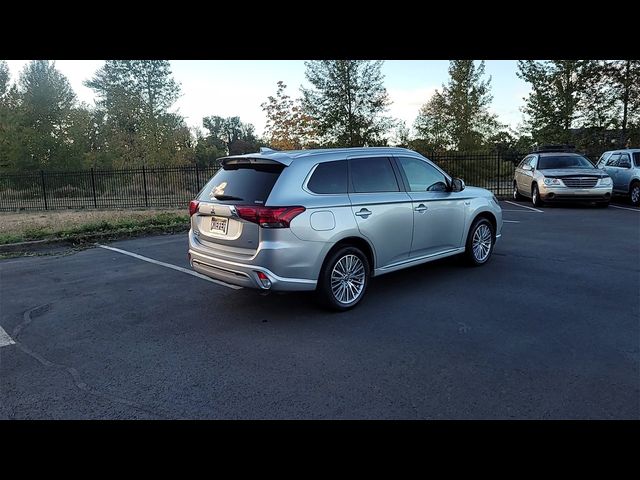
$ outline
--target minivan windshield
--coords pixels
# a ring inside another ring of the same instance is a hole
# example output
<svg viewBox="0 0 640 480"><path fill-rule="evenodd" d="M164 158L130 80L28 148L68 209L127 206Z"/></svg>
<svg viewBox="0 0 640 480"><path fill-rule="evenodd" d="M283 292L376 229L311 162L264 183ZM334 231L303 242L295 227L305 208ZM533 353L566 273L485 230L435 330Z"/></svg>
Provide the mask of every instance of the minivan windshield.
<svg viewBox="0 0 640 480"><path fill-rule="evenodd" d="M576 168L593 169L594 167L590 161L579 155L562 155L560 156L540 156L537 167L538 170L549 169L561 169Z"/></svg>

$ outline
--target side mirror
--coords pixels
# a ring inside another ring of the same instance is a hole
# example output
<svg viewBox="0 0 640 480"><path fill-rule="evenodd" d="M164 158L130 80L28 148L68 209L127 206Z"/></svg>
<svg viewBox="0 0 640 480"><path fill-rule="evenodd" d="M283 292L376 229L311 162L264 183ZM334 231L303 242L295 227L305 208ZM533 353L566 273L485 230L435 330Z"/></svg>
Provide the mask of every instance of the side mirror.
<svg viewBox="0 0 640 480"><path fill-rule="evenodd" d="M453 178L452 181L451 191L454 192L459 192L465 189L465 184L463 180L459 178Z"/></svg>
<svg viewBox="0 0 640 480"><path fill-rule="evenodd" d="M531 171L533 169L531 165L527 164L523 166L522 169L526 171Z"/></svg>

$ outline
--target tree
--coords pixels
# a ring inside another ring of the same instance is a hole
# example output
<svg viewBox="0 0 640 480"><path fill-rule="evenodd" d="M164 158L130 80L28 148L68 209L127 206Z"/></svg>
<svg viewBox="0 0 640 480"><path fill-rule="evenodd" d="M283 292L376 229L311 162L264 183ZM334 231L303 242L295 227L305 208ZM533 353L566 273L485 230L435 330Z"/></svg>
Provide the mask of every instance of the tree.
<svg viewBox="0 0 640 480"><path fill-rule="evenodd" d="M211 150L215 149L219 156L226 155L235 155L259 151L260 143L255 134L255 127L251 124L246 124L241 121L239 117L231 117L223 118L219 116L211 116L203 118L203 127L210 132L206 137L206 143Z"/></svg>
<svg viewBox="0 0 640 480"><path fill-rule="evenodd" d="M9 88L9 82L10 78L8 66L6 61L2 60L0 63L0 98L2 98L7 92Z"/></svg>
<svg viewBox="0 0 640 480"><path fill-rule="evenodd" d="M604 69L606 80L610 82L612 96L619 107L621 111L620 117L620 125L621 131L618 143L621 148L627 143L629 126L634 124L637 129L640 129L640 60L615 60L606 62ZM640 140L636 137L636 143Z"/></svg>
<svg viewBox="0 0 640 480"><path fill-rule="evenodd" d="M572 134L570 130L575 125L580 116L580 104L587 88L588 73L590 66L588 61L580 60L565 60L537 61L527 60L518 62L517 76L531 84L532 91L525 100L523 111L527 117L526 125L534 140L540 143L570 143L572 139Z"/></svg>
<svg viewBox="0 0 640 480"><path fill-rule="evenodd" d="M406 122L402 120L398 120L395 127L392 142L394 146L405 148L408 148L409 142L410 131L406 124Z"/></svg>
<svg viewBox="0 0 640 480"><path fill-rule="evenodd" d="M109 147L116 158L117 163L127 165L163 165L176 163L179 145L175 144L176 129L184 132L185 126L181 116L168 111L180 95L180 87L171 76L170 63L165 60L108 60L85 85L94 90L98 98L97 107L105 112L106 132Z"/></svg>
<svg viewBox="0 0 640 480"><path fill-rule="evenodd" d="M422 142L421 149L422 151L426 150L434 152L441 152L452 146L452 142L449 131L449 114L446 99L437 89L434 94L421 108L414 124L415 129L419 138Z"/></svg>
<svg viewBox="0 0 640 480"><path fill-rule="evenodd" d="M604 61L591 60L584 62L581 74L582 90L577 107L576 124L579 128L575 131L571 142L579 145L581 149L601 151L611 146L608 141L610 136L609 132L618 128L620 112L611 83L606 74L608 64Z"/></svg>
<svg viewBox="0 0 640 480"><path fill-rule="evenodd" d="M17 103L16 120L21 127L21 140L23 147L22 157L18 160L23 168L55 168L68 166L70 161L66 147L68 143L68 129L71 123L71 115L76 97L66 77L57 70L54 63L46 60L37 60L29 63L25 66L19 77L17 93L19 97Z"/></svg>
<svg viewBox="0 0 640 480"><path fill-rule="evenodd" d="M499 123L495 114L490 113L488 108L493 98L490 92L491 77L483 81L485 69L484 61L480 62L477 68L473 60L451 60L449 68L449 81L447 85L443 84L441 93L437 90L428 102L421 108L415 123L415 127L422 140L433 150L442 150L451 148L462 151L476 150L484 146L504 126Z"/></svg>
<svg viewBox="0 0 640 480"><path fill-rule="evenodd" d="M483 143L489 136L494 135L501 126L497 121L497 116L489 112L488 108L493 98L490 92L491 76L486 81L482 80L485 70L484 60L476 67L473 60L452 60L449 69L450 80L447 86L443 86L443 96L445 100L449 117L448 128L451 139L455 147L459 150L471 150L481 147Z"/></svg>
<svg viewBox="0 0 640 480"><path fill-rule="evenodd" d="M381 72L383 61L351 60L305 61L306 70L305 75L313 88L302 88L303 98L302 103L304 112L316 122L317 130L322 142L332 146L357 146L386 144L385 135L393 125L392 119L384 115L390 103L388 95L383 83L383 76Z"/></svg>
<svg viewBox="0 0 640 480"><path fill-rule="evenodd" d="M19 129L16 112L18 102L17 100L18 96L16 86L11 87L9 70L6 61L0 61L0 168L16 168L16 160L19 156L17 151L19 148L18 133Z"/></svg>
<svg viewBox="0 0 640 480"><path fill-rule="evenodd" d="M266 114L267 120L265 131L265 137L270 147L279 150L293 150L307 148L315 144L315 129L313 119L308 115L304 113L301 104L301 99L292 100L285 92L286 86L282 81L278 81L276 96L269 96L267 102L260 105Z"/></svg>
<svg viewBox="0 0 640 480"><path fill-rule="evenodd" d="M201 129L197 128L195 130L195 163L199 166L211 166L216 159L226 155L226 149L217 138L204 134Z"/></svg>

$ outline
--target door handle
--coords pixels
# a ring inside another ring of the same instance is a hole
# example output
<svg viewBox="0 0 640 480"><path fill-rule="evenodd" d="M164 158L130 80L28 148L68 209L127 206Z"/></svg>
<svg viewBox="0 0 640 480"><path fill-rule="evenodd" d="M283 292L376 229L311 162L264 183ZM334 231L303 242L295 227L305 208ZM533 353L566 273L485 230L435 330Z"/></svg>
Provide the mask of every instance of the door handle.
<svg viewBox="0 0 640 480"><path fill-rule="evenodd" d="M414 210L417 212L424 212L429 209L428 208L428 207L423 204L419 204Z"/></svg>
<svg viewBox="0 0 640 480"><path fill-rule="evenodd" d="M355 213L355 215L361 217L365 219L372 214L372 212L365 208L362 208L361 210Z"/></svg>

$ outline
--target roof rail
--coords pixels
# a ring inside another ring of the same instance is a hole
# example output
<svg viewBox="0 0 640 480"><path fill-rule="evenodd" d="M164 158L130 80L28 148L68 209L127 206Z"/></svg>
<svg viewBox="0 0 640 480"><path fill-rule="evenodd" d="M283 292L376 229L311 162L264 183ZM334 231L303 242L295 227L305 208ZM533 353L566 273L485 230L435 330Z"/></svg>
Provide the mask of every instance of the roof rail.
<svg viewBox="0 0 640 480"><path fill-rule="evenodd" d="M564 152L575 153L575 145L560 144L562 145L545 145L539 146L534 148L531 153L555 152Z"/></svg>

